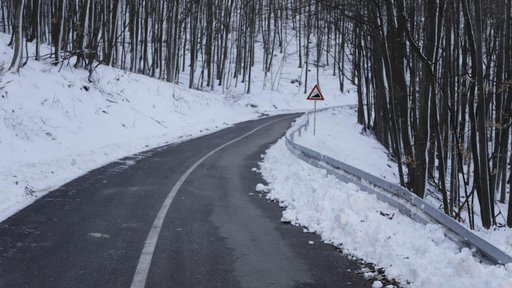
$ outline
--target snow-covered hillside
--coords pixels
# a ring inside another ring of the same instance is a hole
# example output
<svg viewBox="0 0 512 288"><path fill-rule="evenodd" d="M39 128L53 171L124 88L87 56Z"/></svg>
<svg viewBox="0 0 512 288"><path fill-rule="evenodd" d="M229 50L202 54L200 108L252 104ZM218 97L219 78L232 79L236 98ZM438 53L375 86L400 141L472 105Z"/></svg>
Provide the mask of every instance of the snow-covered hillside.
<svg viewBox="0 0 512 288"><path fill-rule="evenodd" d="M318 128L316 137L311 133L303 133L301 137L297 137L296 141L305 146L342 161L388 181L399 184L398 169L396 163L389 159L388 153L380 143L375 139L371 133L364 133L361 125L358 125L355 121L357 115L355 109L345 108L330 110L318 114ZM498 247L506 253L512 256L512 230L505 227L505 218L498 218L501 227L497 227L487 230L482 228L481 224L477 225L475 233ZM427 195L426 199L436 207L441 207L442 202L431 193ZM498 203L501 211L503 215L507 215L508 210L505 204ZM462 217L465 222L467 216L465 211ZM435 186L430 189L435 190Z"/></svg>
<svg viewBox="0 0 512 288"><path fill-rule="evenodd" d="M375 195L368 194L352 184L343 183L322 169L316 168L299 159L287 149L283 139L268 150L261 164L260 170L269 187L260 185L256 190L268 192L268 198L279 202L281 206L286 207L283 216L284 221L305 227L306 231L319 234L324 241L343 248L347 252L383 268L387 279L375 280L375 287L381 287L382 283L387 283L394 279L399 281L404 287L492 287L507 288L512 287L512 264L492 266L481 262L469 248L461 248L446 236L445 228L437 224L422 225L401 214L396 209L378 200ZM362 132L362 126L356 123L356 110L347 107L318 113L316 135L310 129L295 138L295 142L352 165L391 182L398 183L396 164L389 160L384 149L371 135ZM512 234L508 228L500 230L488 231L482 229L478 234L507 253L512 254ZM374 274L369 272L364 275L373 278Z"/></svg>
<svg viewBox="0 0 512 288"><path fill-rule="evenodd" d="M285 113L310 109L312 105L299 90L304 89L290 80L300 76L301 69L297 68L292 54L287 61L293 64L279 66L279 72L272 72L273 77L268 77L269 84L264 90L263 73L254 75L252 95L242 94L236 87L228 91L204 91L193 90L144 76L101 66L94 72L92 83L88 81L88 71L73 69L71 65L55 66L47 63L31 60L17 74L5 71L10 62L12 50L8 48L0 51L0 65L5 68L0 83L0 134L0 222L47 192L86 172L122 157L168 143L180 141L226 127L234 123L257 118L263 115ZM326 70L321 77L326 80L322 88L328 100L319 106L333 106L354 102L353 97L341 95L338 89L338 79ZM0 34L0 47L7 47L8 35Z"/></svg>

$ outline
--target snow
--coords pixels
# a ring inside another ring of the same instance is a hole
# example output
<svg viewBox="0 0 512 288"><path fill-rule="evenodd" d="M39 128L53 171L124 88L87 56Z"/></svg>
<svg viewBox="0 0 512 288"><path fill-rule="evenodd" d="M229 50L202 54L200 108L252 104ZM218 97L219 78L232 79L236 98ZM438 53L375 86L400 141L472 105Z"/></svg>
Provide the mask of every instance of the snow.
<svg viewBox="0 0 512 288"><path fill-rule="evenodd" d="M281 222L287 224L292 222L292 219L289 218L283 214L283 215L280 220Z"/></svg>
<svg viewBox="0 0 512 288"><path fill-rule="evenodd" d="M302 133L300 137L296 137L295 141L300 144L363 170L373 175L384 179L395 184L399 184L398 170L397 164L389 159L388 154L384 147L378 142L372 134L363 132L363 127L356 123L356 108L352 107L346 107L342 108L329 110L317 114L317 122L316 137L311 133ZM505 227L500 228L496 227L489 230L477 227L476 234L512 256L512 229ZM441 201L432 197L427 197L427 199L434 207L441 207ZM507 211L503 204L500 209L506 215ZM480 209L476 206L476 210Z"/></svg>
<svg viewBox="0 0 512 288"><path fill-rule="evenodd" d="M265 185L261 183L258 183L255 188L256 191L262 193L268 192L268 187Z"/></svg>
<svg viewBox="0 0 512 288"><path fill-rule="evenodd" d="M94 73L90 84L87 71L72 68L72 65L55 66L30 59L18 74L5 71L12 56L12 48L0 49L0 68L5 68L0 78L0 222L50 191L89 171L121 158L163 145L181 141L216 131L242 121L254 119L262 116L302 111L312 108L312 104L300 90L304 88L289 80L299 78L302 70L296 67L295 51L288 51L275 58L284 63L270 72L267 78L255 67L251 94L243 94L243 84L206 92L103 66L99 67ZM325 76L321 79L328 79L322 89L329 101L320 103L319 107L335 106L349 103L353 100L339 93L337 76L332 76L332 71L322 71ZM7 47L10 35L0 34L0 47ZM42 46L42 56L50 52L48 47ZM28 43L29 52L34 47ZM285 65L288 61L294 65ZM132 161L124 165L133 165Z"/></svg>
<svg viewBox="0 0 512 288"><path fill-rule="evenodd" d="M325 242L340 246L347 252L384 268L387 279L395 279L405 286L409 283L410 287L486 287L511 288L512 276L510 269L500 265L494 266L481 263L467 247L460 250L459 246L446 237L444 228L437 224L422 225L401 214L395 209L377 200L375 196L359 190L356 185L344 183L327 174L325 170L316 168L298 159L288 151L282 138L278 143L269 149L261 164L260 170L270 189L268 198L277 201L286 208L282 216L290 219L292 224L304 226L311 232L319 234ZM345 137L349 138L353 136L347 133ZM385 217L391 214L395 217Z"/></svg>
<svg viewBox="0 0 512 288"><path fill-rule="evenodd" d="M396 163L389 161L384 147L371 135L363 133L362 126L356 123L355 107L345 107L322 112L317 114L316 135L312 133L301 133L302 136L295 139L297 143L320 152L335 159L339 159L346 163L373 175L394 183L399 183Z"/></svg>

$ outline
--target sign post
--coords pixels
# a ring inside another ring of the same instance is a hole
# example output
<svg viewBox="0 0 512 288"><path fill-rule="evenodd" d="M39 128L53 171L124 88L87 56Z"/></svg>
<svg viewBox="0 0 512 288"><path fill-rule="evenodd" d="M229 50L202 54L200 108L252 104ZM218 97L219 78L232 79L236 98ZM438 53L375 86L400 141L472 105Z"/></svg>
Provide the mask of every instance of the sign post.
<svg viewBox="0 0 512 288"><path fill-rule="evenodd" d="M311 100L314 101L314 122L313 133L315 136L316 132L316 121L317 105L317 101L321 101L325 100L318 86L318 84L316 84L308 95L307 100Z"/></svg>
<svg viewBox="0 0 512 288"><path fill-rule="evenodd" d="M316 118L317 110L316 112L317 108L316 110L317 103L318 102L314 101L314 119L313 123L314 121L313 134L315 137L316 133Z"/></svg>

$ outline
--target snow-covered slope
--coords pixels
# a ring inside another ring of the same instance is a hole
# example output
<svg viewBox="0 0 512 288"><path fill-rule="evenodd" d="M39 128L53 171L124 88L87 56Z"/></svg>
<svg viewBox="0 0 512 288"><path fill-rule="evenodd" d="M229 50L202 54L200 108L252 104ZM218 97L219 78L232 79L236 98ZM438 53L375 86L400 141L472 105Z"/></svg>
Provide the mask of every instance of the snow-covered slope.
<svg viewBox="0 0 512 288"><path fill-rule="evenodd" d="M386 149L369 133L364 133L361 125L357 124L356 106L320 112L317 116L317 125L316 136L311 133L302 133L302 137L296 137L297 143L316 150L333 158L342 160L346 163L363 170L371 174L391 182L399 184L397 164L389 160Z"/></svg>
<svg viewBox="0 0 512 288"><path fill-rule="evenodd" d="M289 80L300 76L301 72L291 55L289 65L281 65L266 78L255 68L251 95L242 94L243 88L237 87L224 91L204 92L111 68L100 66L94 74L92 84L88 80L88 72L75 69L70 65L56 66L32 60L16 74L5 70L10 62L12 50L7 47L8 35L0 34L0 64L5 69L0 78L0 127L0 222L45 193L90 170L122 157L170 142L180 141L226 127L234 123L259 117L263 114L275 114L310 109L313 103L306 101L297 84ZM327 82L322 88L329 98L320 106L332 106L352 102L352 98L342 96L337 87L337 78L330 75L331 71L322 71ZM281 54L281 60L287 63Z"/></svg>
<svg viewBox="0 0 512 288"><path fill-rule="evenodd" d="M410 282L410 287L512 287L512 263L505 266L492 266L481 263L468 248L461 249L446 236L441 225L423 225L414 222L383 202L377 200L375 196L360 190L353 185L344 183L329 175L325 171L313 167L298 159L287 150L282 140L269 150L261 164L261 171L269 186L257 190L269 191L269 198L280 202L286 209L283 213L283 217L295 224L306 226L309 231L317 233L327 242L340 246L359 257L377 264L386 270L386 277L398 279L403 284ZM387 158L387 152L370 133L364 133L361 125L356 124L356 111L348 107L337 109L331 109L317 114L317 123L316 136L311 129L295 136L294 140L300 144L342 161L391 182L399 183L396 164ZM512 231L506 228L490 230L479 229L476 233L512 256Z"/></svg>
<svg viewBox="0 0 512 288"><path fill-rule="evenodd" d="M295 138L298 143L345 162L383 179L394 183L399 184L399 180L396 163L390 160L384 147L369 133L363 133L362 126L356 123L356 110L348 108L329 110L318 114L317 119L319 126L315 137L312 133L303 133L301 137ZM498 247L506 253L512 256L512 230L504 226L505 221L502 217L497 220L503 223L502 227L495 227L489 230L481 228L481 225L477 225L475 232L481 237ZM428 196L427 200L437 207L441 207L441 202L432 196ZM500 209L504 215L507 215L507 209L506 205L500 205ZM461 215L464 218L466 214Z"/></svg>

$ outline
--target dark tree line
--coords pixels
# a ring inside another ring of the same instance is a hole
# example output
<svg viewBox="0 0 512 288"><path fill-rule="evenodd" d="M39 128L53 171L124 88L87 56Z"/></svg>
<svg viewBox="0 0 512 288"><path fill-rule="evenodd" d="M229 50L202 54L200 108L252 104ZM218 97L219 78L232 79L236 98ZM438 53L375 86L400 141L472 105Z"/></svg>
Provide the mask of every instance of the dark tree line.
<svg viewBox="0 0 512 288"><path fill-rule="evenodd" d="M445 212L460 221L463 213L467 213L469 224L473 229L475 222L475 211L479 214L483 227L488 228L501 222L512 228L512 202L510 198L511 157L510 120L512 113L512 90L510 86L512 77L511 54L511 0L427 0L423 1L405 0L386 1L382 0L363 1L338 1L353 10L345 14L351 25L354 52L352 56L354 80L360 91L360 100L358 121L373 131L381 143L388 148L398 163L401 184L409 188L418 196L424 197L430 187L439 192L432 193L435 198L438 194ZM496 204L508 202L508 215L504 215Z"/></svg>
<svg viewBox="0 0 512 288"><path fill-rule="evenodd" d="M17 59L23 59L23 43L34 43L36 47L35 59L50 58L57 64L73 59L75 67L93 70L99 64L108 65L172 82L186 81L189 87L198 89L244 85L246 92L251 91L251 76L255 63L257 41L262 44L263 67L256 67L263 70L266 79L272 68L281 63L274 63L274 54L283 52L290 39L299 39L300 66L305 65L306 80L310 64L321 59L310 59L310 52L315 48L317 57L327 56L333 49L339 54L337 42L345 38L339 29L332 28L336 23L325 24L319 17L332 18L332 13L327 11L321 2L266 0L262 1L240 0L195 0L191 1L137 0L24 0L0 0L1 31L13 34L11 44L15 49ZM40 55L40 47L42 43L51 45L52 55ZM311 44L314 33L319 44L317 48ZM18 67L24 63L13 63L12 67ZM322 32L327 26L330 32L326 34ZM289 32L289 24L294 28Z"/></svg>
<svg viewBox="0 0 512 288"><path fill-rule="evenodd" d="M93 71L100 63L176 83L184 81L190 88L212 89L243 85L245 91L250 94L253 69L261 70L265 78L264 85L276 86L271 71L280 69L282 63L276 63L276 54L286 54L287 45L294 45L303 73L300 80L305 94L319 78L319 68L329 67L334 75L338 75L340 90L344 91L344 78L349 80L356 86L358 99L357 120L368 131L372 131L397 163L400 183L422 198L428 193L439 198L444 212L461 221L466 218L471 228L475 227L475 214L479 214L482 224L486 228L506 222L512 228L512 205L509 180L512 175L511 142L510 132L512 111L511 20L512 0L262 0L194 0L190 1L160 0L0 0L0 30L12 35L11 45L15 54L10 69L19 69L27 58L50 59L56 64L72 61L73 66ZM53 52L48 55L41 55L41 44L49 45ZM27 42L35 45L35 55L28 55ZM508 216L499 210L508 202Z"/></svg>
<svg viewBox="0 0 512 288"><path fill-rule="evenodd" d="M15 38L22 33L26 42L36 42L36 58L51 57L56 64L74 58L74 67L92 69L98 64L108 65L177 83L182 72L186 69L190 72L189 86L204 85L212 87L214 82L222 83L226 76L227 59L231 49L236 49L236 80L241 77L243 82L248 75L253 55L253 42L241 40L252 39L256 29L254 19L258 7L251 1L217 0L200 1L128 0L80 0L76 1L64 0L29 0L23 1L1 0L2 32L14 34L12 42L15 47L21 46L22 39ZM40 43L50 44L53 50L52 55L39 55ZM15 19L21 19L22 25L17 27ZM234 38L235 32L237 41L233 44Z"/></svg>

